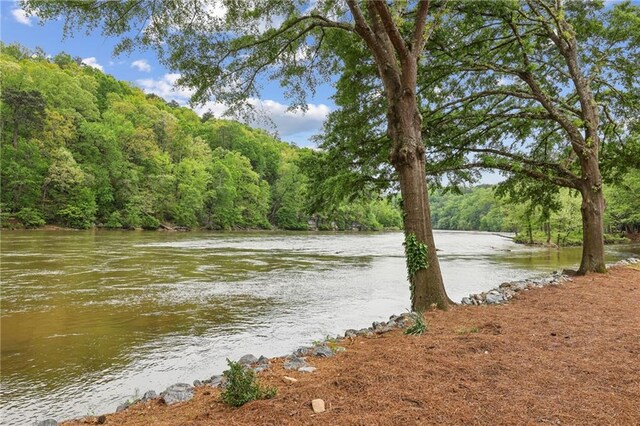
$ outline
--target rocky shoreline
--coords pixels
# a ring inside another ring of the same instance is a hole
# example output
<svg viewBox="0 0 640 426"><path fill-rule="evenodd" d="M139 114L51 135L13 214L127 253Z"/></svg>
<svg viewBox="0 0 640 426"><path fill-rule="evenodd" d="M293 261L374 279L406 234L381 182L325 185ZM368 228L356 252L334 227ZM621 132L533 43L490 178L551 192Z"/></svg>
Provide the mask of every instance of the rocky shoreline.
<svg viewBox="0 0 640 426"><path fill-rule="evenodd" d="M308 358L329 358L338 353L346 350L340 343L346 340L352 340L360 336L369 337L408 327L413 321L411 312L398 315L392 315L387 322L374 322L370 327L357 330L353 329L346 330L344 335L340 335L335 338L328 338L311 346L300 347L288 356L275 358L283 358L283 369L307 373L312 373L317 369L309 364ZM483 305L502 304L507 302L520 292L547 286L556 286L572 280L570 270L561 272L555 271L551 275L536 279L529 279L501 284L497 287L485 292L470 295L462 299L461 305ZM140 398L120 404L115 411L120 412L135 404L157 399L168 405L191 400L193 398L196 387L205 386L216 388L224 388L225 382L225 376L220 374L201 380L195 380L192 385L185 383L177 383L170 386L158 395L155 391L149 390ZM263 356L257 357L251 354L247 354L239 359L238 363L258 373L269 369L272 359ZM626 266L640 263L640 259L632 257L618 262L608 264L607 267L615 267ZM59 423L52 418L36 422L36 426L55 426ZM96 417L97 424L102 424L106 422L106 415ZM296 379L284 376L283 381L297 381Z"/></svg>
<svg viewBox="0 0 640 426"><path fill-rule="evenodd" d="M574 271L562 270L564 271L554 271L551 275L536 279L528 279L500 284L499 286L488 291L477 294L473 294L463 298L461 302L462 305L483 305L502 304L513 298L518 292L548 286L559 285L568 281L572 281L571 275L574 275ZM608 264L606 268L625 266L640 263L640 259L632 257Z"/></svg>

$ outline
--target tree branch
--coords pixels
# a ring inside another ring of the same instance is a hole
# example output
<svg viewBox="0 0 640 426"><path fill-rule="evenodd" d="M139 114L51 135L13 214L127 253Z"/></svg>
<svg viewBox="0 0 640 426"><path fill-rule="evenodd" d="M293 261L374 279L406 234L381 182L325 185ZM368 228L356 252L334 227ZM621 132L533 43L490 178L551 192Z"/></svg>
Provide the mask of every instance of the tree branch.
<svg viewBox="0 0 640 426"><path fill-rule="evenodd" d="M419 57L422 51L425 41L426 41L424 36L430 5L430 0L420 0L416 14L414 31L411 40L411 45L410 49L413 56L415 58Z"/></svg>
<svg viewBox="0 0 640 426"><path fill-rule="evenodd" d="M407 60L409 56L409 51L403 38L394 22L387 5L385 1L377 1L373 0L368 4L372 4L376 11L387 35L399 57L402 63Z"/></svg>

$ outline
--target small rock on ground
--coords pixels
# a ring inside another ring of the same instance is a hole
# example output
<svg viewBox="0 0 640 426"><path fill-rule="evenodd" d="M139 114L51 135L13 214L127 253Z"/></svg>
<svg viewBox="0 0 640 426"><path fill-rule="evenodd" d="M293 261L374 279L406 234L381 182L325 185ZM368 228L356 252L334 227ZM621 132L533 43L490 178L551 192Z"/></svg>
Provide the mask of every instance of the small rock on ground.
<svg viewBox="0 0 640 426"><path fill-rule="evenodd" d="M284 383L291 384L296 383L299 381L296 379L291 377L285 376L283 378Z"/></svg>
<svg viewBox="0 0 640 426"><path fill-rule="evenodd" d="M312 408L315 414L316 413L321 413L325 411L325 402L321 399L315 399L311 401Z"/></svg>
<svg viewBox="0 0 640 426"><path fill-rule="evenodd" d="M311 373L315 371L316 369L315 367L309 366L304 366L306 367L302 367L298 368L299 373L300 372L304 372Z"/></svg>
<svg viewBox="0 0 640 426"><path fill-rule="evenodd" d="M45 419L47 420L43 420L36 423L36 426L57 426L58 424L58 422L56 420L52 419Z"/></svg>

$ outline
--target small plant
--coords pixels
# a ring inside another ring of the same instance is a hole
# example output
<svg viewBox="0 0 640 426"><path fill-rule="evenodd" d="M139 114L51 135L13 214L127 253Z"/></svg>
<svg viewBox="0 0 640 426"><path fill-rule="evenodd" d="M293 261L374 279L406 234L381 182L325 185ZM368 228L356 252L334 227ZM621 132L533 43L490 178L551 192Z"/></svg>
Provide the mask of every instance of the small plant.
<svg viewBox="0 0 640 426"><path fill-rule="evenodd" d="M479 332L479 328L475 326L471 327L462 327L457 329L456 332L458 334L466 334L477 333Z"/></svg>
<svg viewBox="0 0 640 426"><path fill-rule="evenodd" d="M411 317L414 322L414 324L409 327L405 330L405 334L410 335L421 335L425 333L428 329L428 324L425 320L422 312L412 312Z"/></svg>
<svg viewBox="0 0 640 426"><path fill-rule="evenodd" d="M346 349L340 346L339 347L338 341L337 339L328 335L327 335L324 340L315 340L312 342L313 346L327 346L331 351L335 353L340 352L345 350Z"/></svg>
<svg viewBox="0 0 640 426"><path fill-rule="evenodd" d="M229 368L223 374L226 379L226 385L225 389L221 394L221 398L224 403L235 407L239 407L250 401L261 399L269 399L274 397L277 393L277 388L273 387L262 387L257 381L254 371L245 367L239 363L227 360Z"/></svg>

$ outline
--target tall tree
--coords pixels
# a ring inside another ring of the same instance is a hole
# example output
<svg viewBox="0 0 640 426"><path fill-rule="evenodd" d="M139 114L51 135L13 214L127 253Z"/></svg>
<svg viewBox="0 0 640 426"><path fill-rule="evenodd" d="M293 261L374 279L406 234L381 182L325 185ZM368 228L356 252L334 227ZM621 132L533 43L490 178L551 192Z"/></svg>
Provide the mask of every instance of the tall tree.
<svg viewBox="0 0 640 426"><path fill-rule="evenodd" d="M603 174L608 175L611 168L638 167L638 160L630 153L637 150L637 140L630 137L633 127L637 129L640 103L640 8L627 2L607 6L603 1L528 0L524 1L456 2L455 11L432 39L429 48L432 64L438 64L421 76L421 88L434 87L425 134L433 141L434 155L442 158L444 168L461 169L475 167L498 169L577 190L581 195L583 250L579 273L605 272L603 225L605 202L603 194Z"/></svg>
<svg viewBox="0 0 640 426"><path fill-rule="evenodd" d="M10 123L12 127L12 143L14 148L17 149L20 128L24 129L25 134L29 134L42 129L44 121L46 103L40 92L33 90L26 91L7 87L2 90L1 98L4 112L4 120Z"/></svg>
<svg viewBox="0 0 640 426"><path fill-rule="evenodd" d="M117 50L125 50L140 44L155 47L168 66L182 72L179 83L195 88L194 101L205 101L213 97L237 110L251 97L258 94L258 75L279 79L287 88L294 107L304 107L306 94L313 91L319 81L325 81L342 66L339 57L326 45L329 40L363 45L362 51L375 65L386 105L386 127L391 146L389 161L397 174L403 201L405 233L422 249L409 267L413 291L412 309L424 309L433 305L445 310L450 302L444 289L432 232L425 172L425 148L422 141L422 121L417 95L418 68L425 43L437 20L430 18L430 0L386 3L382 1L330 0L311 2L265 0L216 2L167 0L162 2L150 0L100 1L64 1L26 0L22 2L27 11L35 13L43 20L65 16L67 30L82 24L94 27L101 24L106 36L123 35ZM420 259L423 255L426 246L426 259Z"/></svg>

